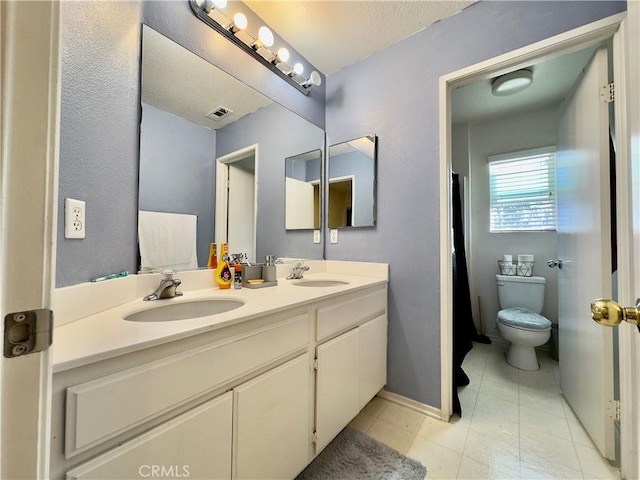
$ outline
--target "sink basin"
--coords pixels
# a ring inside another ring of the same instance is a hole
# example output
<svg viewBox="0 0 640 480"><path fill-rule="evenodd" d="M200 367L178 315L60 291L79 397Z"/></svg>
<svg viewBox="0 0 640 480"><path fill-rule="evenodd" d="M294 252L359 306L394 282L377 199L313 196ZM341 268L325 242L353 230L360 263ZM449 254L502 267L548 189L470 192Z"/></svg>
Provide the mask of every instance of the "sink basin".
<svg viewBox="0 0 640 480"><path fill-rule="evenodd" d="M311 287L334 287L346 285L348 284L348 282L336 280L304 280L304 279L294 283L294 285L298 286Z"/></svg>
<svg viewBox="0 0 640 480"><path fill-rule="evenodd" d="M161 322L182 320L203 317L231 311L244 305L243 301L230 299L207 299L173 303L161 304L153 308L132 313L125 316L124 319L129 321L146 322ZM158 300L159 303L164 300Z"/></svg>

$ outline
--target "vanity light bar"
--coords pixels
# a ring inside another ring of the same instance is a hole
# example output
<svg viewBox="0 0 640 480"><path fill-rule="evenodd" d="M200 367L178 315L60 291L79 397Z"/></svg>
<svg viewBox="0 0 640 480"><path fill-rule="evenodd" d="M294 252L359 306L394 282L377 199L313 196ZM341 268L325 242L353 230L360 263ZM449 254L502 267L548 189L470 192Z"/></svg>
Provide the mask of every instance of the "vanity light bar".
<svg viewBox="0 0 640 480"><path fill-rule="evenodd" d="M291 68L285 69L286 65L284 62L278 63L277 56L268 50L260 39L253 42L245 43L236 35L233 28L229 28L222 25L212 18L205 9L206 1L200 5L198 0L189 0L189 4L196 17L226 38L263 65L305 95L309 94L310 88L314 85L319 85L321 81L320 75L316 72L312 72L310 79L308 80L292 72ZM259 48L254 48L253 45L257 46L260 42ZM248 37L245 31L242 36Z"/></svg>

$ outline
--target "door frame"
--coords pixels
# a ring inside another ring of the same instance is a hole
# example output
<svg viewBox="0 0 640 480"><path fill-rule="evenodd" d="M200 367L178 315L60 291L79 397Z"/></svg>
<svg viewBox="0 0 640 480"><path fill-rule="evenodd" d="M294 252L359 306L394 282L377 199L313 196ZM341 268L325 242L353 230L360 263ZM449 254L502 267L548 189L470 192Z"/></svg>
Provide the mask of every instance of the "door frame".
<svg viewBox="0 0 640 480"><path fill-rule="evenodd" d="M60 2L0 2L0 68L2 95L0 99L0 177L3 192L0 198L0 262L2 266L0 280L0 302L3 319L7 313L38 309L52 309L55 280L55 260L57 221L60 90ZM16 358L0 357L0 417L2 428L0 440L0 478L49 478L52 365L52 348L40 352Z"/></svg>
<svg viewBox="0 0 640 480"><path fill-rule="evenodd" d="M492 78L546 59L587 48L612 38L618 38L614 43L613 60L620 70L624 68L624 53L621 47L626 40L617 34L626 17L626 13L620 13L498 56L440 77L439 87L440 169L440 270L441 358L441 418L446 421L450 419L453 410L452 383L453 359L452 288L452 263L451 254L452 236L451 193L452 155L451 95L454 89L465 85ZM629 197L620 198L626 193L618 191L618 217L629 216ZM616 104L625 104L626 91L616 87ZM617 154L618 164L629 164L625 149ZM617 132L619 144L628 142L626 129ZM623 470L626 464L623 456ZM619 258L619 266L624 258Z"/></svg>
<svg viewBox="0 0 640 480"><path fill-rule="evenodd" d="M216 243L226 243L228 236L228 187L227 182L229 165L246 157L253 154L255 162L254 183L254 216L253 220L254 226L253 253L253 258L256 259L257 247L257 220L258 178L259 148L259 144L253 144L217 158L216 159L216 202L214 223L215 227L215 239Z"/></svg>

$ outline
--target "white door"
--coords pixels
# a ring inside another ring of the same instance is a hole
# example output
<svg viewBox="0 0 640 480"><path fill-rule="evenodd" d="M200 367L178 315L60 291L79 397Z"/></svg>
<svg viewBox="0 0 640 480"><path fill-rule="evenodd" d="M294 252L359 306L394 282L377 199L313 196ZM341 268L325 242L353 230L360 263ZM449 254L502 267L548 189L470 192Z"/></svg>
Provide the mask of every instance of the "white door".
<svg viewBox="0 0 640 480"><path fill-rule="evenodd" d="M309 461L309 449L311 442L311 428L309 422L312 406L310 391L311 375L308 356L304 354L234 389L234 457L235 461L234 478L255 480L260 479L280 479L293 478L302 471Z"/></svg>
<svg viewBox="0 0 640 480"><path fill-rule="evenodd" d="M359 398L359 330L355 328L350 331L317 347L318 370L316 380L316 410L317 454L358 414L360 409Z"/></svg>
<svg viewBox="0 0 640 480"><path fill-rule="evenodd" d="M51 309L54 280L56 219L58 130L59 116L59 2L0 2L0 68L2 92L0 99L0 177L2 184L0 199L0 264L2 268L0 280L0 301L3 324L10 313L39 309ZM0 448L0 478L48 478L50 406L51 348L42 352L14 358L0 357L1 400L0 421L2 428Z"/></svg>
<svg viewBox="0 0 640 480"><path fill-rule="evenodd" d="M249 263L255 261L255 173L236 166L232 162L228 170L228 204L227 223L228 227L227 238L229 246L229 253L247 253Z"/></svg>
<svg viewBox="0 0 640 480"><path fill-rule="evenodd" d="M564 262L558 274L560 385L563 394L599 450L606 458L615 458L613 420L607 413L607 401L613 400L613 331L601 327L592 321L590 307L591 299L611 295L610 195L609 178L608 105L600 100L600 87L607 84L607 51L603 48L598 50L579 82L572 97L566 105L559 127L557 161L558 183L558 256Z"/></svg>
<svg viewBox="0 0 640 480"><path fill-rule="evenodd" d="M640 42L640 2L628 2L627 17L624 23L625 35L614 36L614 52L623 51L621 62L616 55L616 90L626 95L625 101L615 102L616 118L616 130L618 134L618 149L624 154L618 156L621 161L617 164L618 224L618 236L621 247L618 252L618 301L624 306L633 306L640 295L640 75L640 58L637 53ZM621 426L621 469L623 478L632 479L640 478L640 383L640 333L637 327L624 322L619 327L619 351ZM622 72L617 69L623 64Z"/></svg>
<svg viewBox="0 0 640 480"><path fill-rule="evenodd" d="M314 185L308 182L302 181L297 179L286 177L285 180L285 229L289 230L294 229L314 229L315 210L314 195Z"/></svg>

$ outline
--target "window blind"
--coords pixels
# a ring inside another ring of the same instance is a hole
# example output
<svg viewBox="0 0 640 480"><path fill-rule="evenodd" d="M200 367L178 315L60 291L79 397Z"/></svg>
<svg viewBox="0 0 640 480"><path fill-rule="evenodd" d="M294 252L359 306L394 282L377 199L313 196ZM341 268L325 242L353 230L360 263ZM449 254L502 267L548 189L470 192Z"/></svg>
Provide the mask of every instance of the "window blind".
<svg viewBox="0 0 640 480"><path fill-rule="evenodd" d="M545 231L556 229L556 183L555 148L545 148L489 157L490 185L490 232Z"/></svg>

